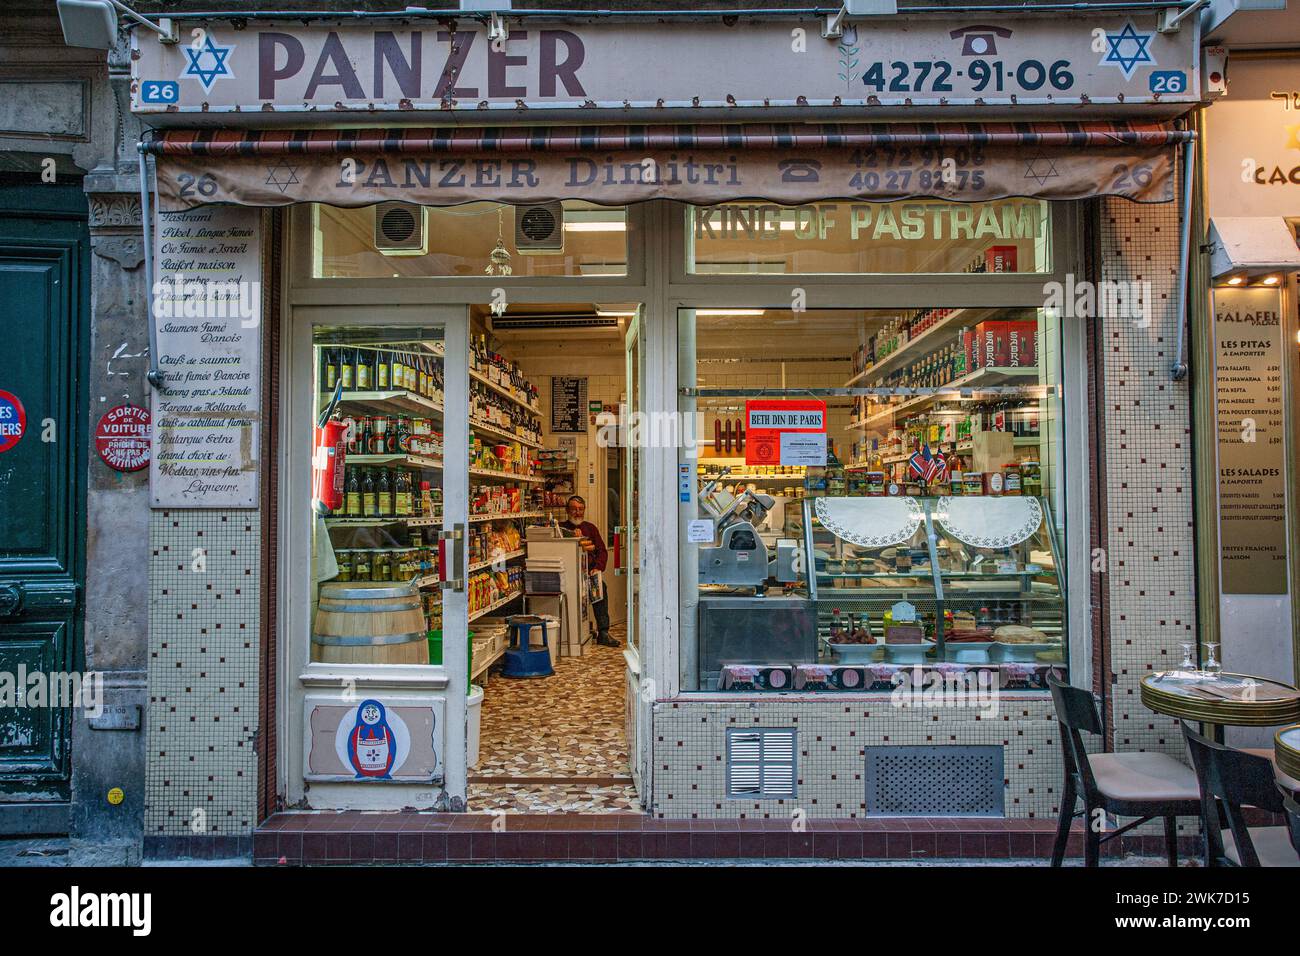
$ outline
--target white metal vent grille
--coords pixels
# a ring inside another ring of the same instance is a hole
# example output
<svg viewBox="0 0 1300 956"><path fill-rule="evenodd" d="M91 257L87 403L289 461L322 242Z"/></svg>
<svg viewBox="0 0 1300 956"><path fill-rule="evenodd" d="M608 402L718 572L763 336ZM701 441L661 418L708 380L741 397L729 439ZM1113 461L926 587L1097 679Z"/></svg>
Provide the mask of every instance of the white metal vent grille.
<svg viewBox="0 0 1300 956"><path fill-rule="evenodd" d="M734 797L794 797L796 790L796 731L789 729L729 729L727 737L727 795Z"/></svg>
<svg viewBox="0 0 1300 956"><path fill-rule="evenodd" d="M1002 816L1004 812L1003 749L996 745L982 746L886 746L866 748L865 780L867 813L883 815L954 816Z"/></svg>

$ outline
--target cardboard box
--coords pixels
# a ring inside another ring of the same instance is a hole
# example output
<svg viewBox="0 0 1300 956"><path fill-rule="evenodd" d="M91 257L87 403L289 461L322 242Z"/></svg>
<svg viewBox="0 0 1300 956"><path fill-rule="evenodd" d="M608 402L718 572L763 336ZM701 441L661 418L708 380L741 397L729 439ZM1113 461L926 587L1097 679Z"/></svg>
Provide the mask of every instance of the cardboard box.
<svg viewBox="0 0 1300 956"><path fill-rule="evenodd" d="M1017 265L1018 251L1017 246L992 246L985 250L985 265L987 273L1013 273L1018 271Z"/></svg>
<svg viewBox="0 0 1300 956"><path fill-rule="evenodd" d="M1014 450L1014 437L1009 431L974 431L971 436L972 442L969 471L986 473L1003 470L1003 466L1008 462L1015 460Z"/></svg>
<svg viewBox="0 0 1300 956"><path fill-rule="evenodd" d="M1037 323L1033 320L989 320L978 324L964 342L969 369L1034 367L1037 363Z"/></svg>

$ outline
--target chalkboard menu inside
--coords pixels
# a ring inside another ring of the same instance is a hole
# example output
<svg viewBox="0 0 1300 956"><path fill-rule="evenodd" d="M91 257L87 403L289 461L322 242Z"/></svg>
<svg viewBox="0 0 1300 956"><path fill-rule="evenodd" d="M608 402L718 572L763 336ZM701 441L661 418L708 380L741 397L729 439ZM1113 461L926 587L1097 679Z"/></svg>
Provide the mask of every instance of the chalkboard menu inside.
<svg viewBox="0 0 1300 956"><path fill-rule="evenodd" d="M588 379L584 377L552 376L551 383L551 422L550 431L556 433L581 433L586 431Z"/></svg>
<svg viewBox="0 0 1300 956"><path fill-rule="evenodd" d="M1224 594L1283 594L1287 592L1284 425L1281 367L1283 351L1280 290L1273 288L1214 289L1214 311L1217 357L1216 369L1221 573Z"/></svg>

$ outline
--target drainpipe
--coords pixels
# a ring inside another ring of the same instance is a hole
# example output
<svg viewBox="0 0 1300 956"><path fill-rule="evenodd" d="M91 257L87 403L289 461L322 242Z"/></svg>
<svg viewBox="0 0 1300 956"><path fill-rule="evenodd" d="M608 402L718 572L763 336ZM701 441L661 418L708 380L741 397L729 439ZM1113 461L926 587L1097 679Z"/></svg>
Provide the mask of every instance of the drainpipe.
<svg viewBox="0 0 1300 956"><path fill-rule="evenodd" d="M152 220L146 147L145 142L137 142L139 170L141 213L143 230L146 301L148 315L149 365L147 379L151 386L160 391L165 391L166 386L165 379L158 366L157 328L153 307L154 275Z"/></svg>
<svg viewBox="0 0 1300 956"><path fill-rule="evenodd" d="M1184 161L1184 175L1182 203L1182 219L1180 235L1180 257L1178 275L1177 313L1179 326L1175 361L1171 369L1171 379L1176 382L1184 380L1188 373L1188 363L1186 357L1186 339L1188 323L1189 279L1188 275L1192 240L1191 230L1192 206L1197 135L1196 131L1189 131L1189 137L1184 143L1183 151Z"/></svg>

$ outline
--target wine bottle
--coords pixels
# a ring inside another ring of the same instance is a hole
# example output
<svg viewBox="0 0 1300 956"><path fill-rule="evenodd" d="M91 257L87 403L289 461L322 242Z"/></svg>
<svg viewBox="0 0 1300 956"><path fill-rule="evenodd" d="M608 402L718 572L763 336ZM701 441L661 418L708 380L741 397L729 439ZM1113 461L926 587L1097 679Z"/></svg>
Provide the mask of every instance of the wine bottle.
<svg viewBox="0 0 1300 956"><path fill-rule="evenodd" d="M364 517L378 517L376 493L373 472L367 469L361 483L362 505L362 513Z"/></svg>
<svg viewBox="0 0 1300 956"><path fill-rule="evenodd" d="M394 503L392 487L387 469L380 469L379 478L376 484L376 496L377 514L381 517L389 517L393 516Z"/></svg>
<svg viewBox="0 0 1300 956"><path fill-rule="evenodd" d="M357 389L361 391L368 391L371 387L372 375L372 351L358 348L355 369L355 380Z"/></svg>
<svg viewBox="0 0 1300 956"><path fill-rule="evenodd" d="M355 383L353 357L352 350L343 347L340 352L339 376L342 382L342 387L344 391L355 390Z"/></svg>

